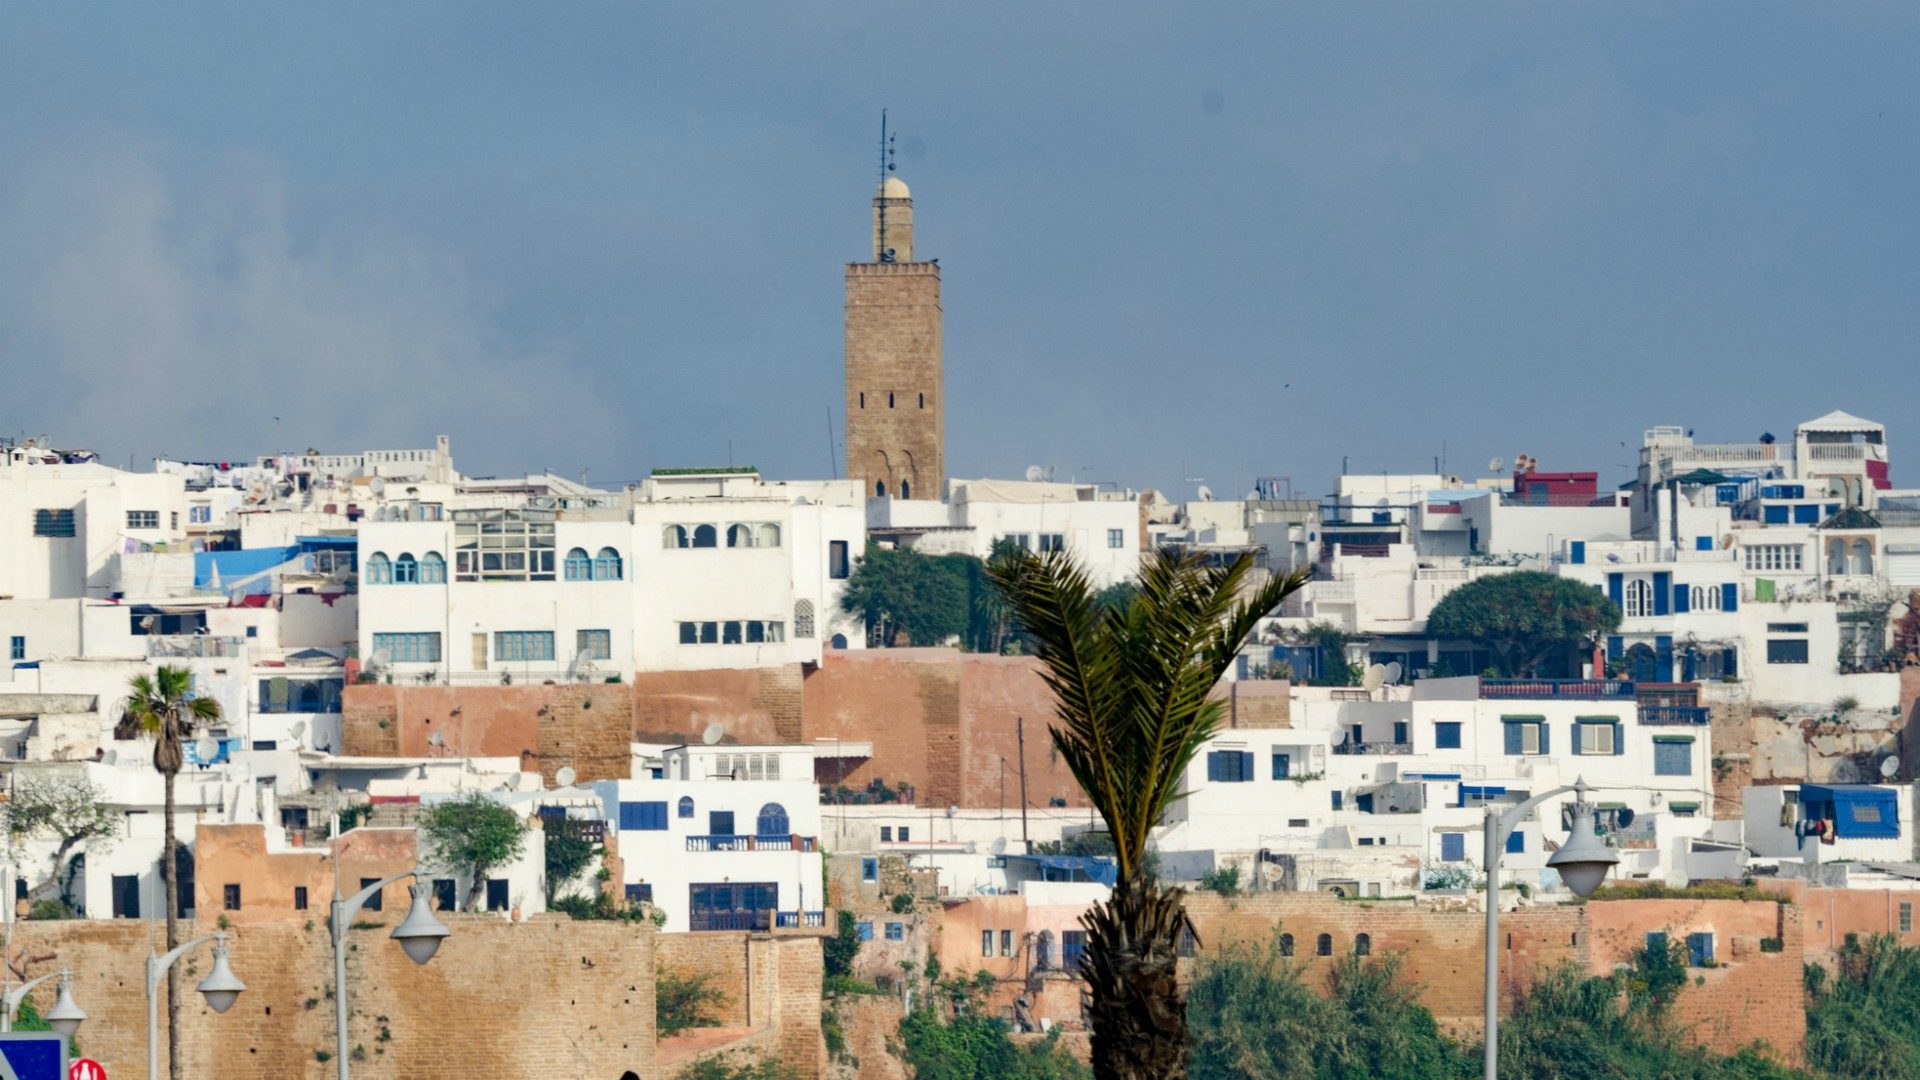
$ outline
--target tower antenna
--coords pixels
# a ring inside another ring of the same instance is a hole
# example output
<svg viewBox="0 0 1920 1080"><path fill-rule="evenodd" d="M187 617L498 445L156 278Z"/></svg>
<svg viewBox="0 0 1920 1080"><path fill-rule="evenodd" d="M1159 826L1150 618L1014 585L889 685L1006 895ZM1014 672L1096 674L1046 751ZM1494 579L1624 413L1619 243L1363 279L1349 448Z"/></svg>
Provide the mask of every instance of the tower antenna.
<svg viewBox="0 0 1920 1080"><path fill-rule="evenodd" d="M882 112L879 151L879 181L877 191L878 200L877 261L888 264L894 261L886 242L887 230L887 200L885 183L890 173L895 171L893 137L888 133L887 110L883 108Z"/></svg>

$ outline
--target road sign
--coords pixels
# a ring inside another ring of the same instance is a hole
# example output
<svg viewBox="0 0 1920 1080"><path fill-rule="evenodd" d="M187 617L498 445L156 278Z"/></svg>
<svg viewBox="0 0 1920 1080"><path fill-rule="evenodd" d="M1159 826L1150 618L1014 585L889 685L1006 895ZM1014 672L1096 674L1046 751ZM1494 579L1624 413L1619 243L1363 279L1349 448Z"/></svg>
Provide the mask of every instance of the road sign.
<svg viewBox="0 0 1920 1080"><path fill-rule="evenodd" d="M63 1036L50 1032L0 1033L0 1080L67 1080L66 1044Z"/></svg>
<svg viewBox="0 0 1920 1080"><path fill-rule="evenodd" d="M104 1067L96 1061L86 1058L75 1060L70 1067L67 1080L107 1080L107 1073Z"/></svg>

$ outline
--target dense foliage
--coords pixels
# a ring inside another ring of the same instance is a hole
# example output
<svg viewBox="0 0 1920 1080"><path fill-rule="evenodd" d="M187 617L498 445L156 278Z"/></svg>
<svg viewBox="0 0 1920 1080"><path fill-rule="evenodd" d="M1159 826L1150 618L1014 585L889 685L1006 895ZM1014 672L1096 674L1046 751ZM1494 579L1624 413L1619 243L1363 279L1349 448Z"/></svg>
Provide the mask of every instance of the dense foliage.
<svg viewBox="0 0 1920 1080"><path fill-rule="evenodd" d="M851 977L853 961L860 949L856 918L853 912L841 908L837 913L836 931L833 935L823 940L823 974L828 979Z"/></svg>
<svg viewBox="0 0 1920 1080"><path fill-rule="evenodd" d="M1427 635L1435 639L1472 641L1490 648L1503 675L1538 676L1545 665L1570 651L1618 628L1622 616L1619 606L1598 589L1579 581L1537 571L1518 571L1476 579L1448 593L1434 608L1427 621Z"/></svg>
<svg viewBox="0 0 1920 1080"><path fill-rule="evenodd" d="M1057 1034L1017 1044L1009 1035L1005 1022L987 1014L981 994L991 979L973 983L957 977L938 984L946 1008L932 1003L906 1016L899 1025L902 1056L913 1069L916 1080L1090 1080L1092 1071L1058 1044Z"/></svg>
<svg viewBox="0 0 1920 1080"><path fill-rule="evenodd" d="M1840 953L1838 972L1830 977L1825 969L1810 965L1806 982L1809 995L1807 1057L1810 1064L1835 1076L1915 1080L1920 1077L1920 949L1900 946L1892 937L1877 936L1864 943L1851 936Z"/></svg>
<svg viewBox="0 0 1920 1080"><path fill-rule="evenodd" d="M575 880L600 853L601 849L589 833L586 822L560 816L542 817L544 837L544 884L548 905L552 905L558 891Z"/></svg>
<svg viewBox="0 0 1920 1080"><path fill-rule="evenodd" d="M696 1060L677 1073L677 1080L797 1080L798 1074L785 1065L773 1059L740 1055L711 1055Z"/></svg>
<svg viewBox="0 0 1920 1080"><path fill-rule="evenodd" d="M841 600L844 610L862 615L883 646L912 645L937 645L969 634L972 610L970 582L980 561L964 555L930 556L912 548L894 548L870 543L850 576Z"/></svg>

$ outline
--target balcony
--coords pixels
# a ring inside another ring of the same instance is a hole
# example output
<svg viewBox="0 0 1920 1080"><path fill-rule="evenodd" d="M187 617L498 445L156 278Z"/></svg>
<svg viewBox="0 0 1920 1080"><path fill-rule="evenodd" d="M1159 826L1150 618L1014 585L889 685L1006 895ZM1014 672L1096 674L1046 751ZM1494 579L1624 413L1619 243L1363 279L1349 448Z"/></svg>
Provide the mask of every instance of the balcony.
<svg viewBox="0 0 1920 1080"><path fill-rule="evenodd" d="M742 852L757 851L812 852L817 850L817 838L796 835L759 836L752 835L691 835L686 838L685 850L689 852Z"/></svg>
<svg viewBox="0 0 1920 1080"><path fill-rule="evenodd" d="M776 911L763 910L732 910L728 911L696 910L689 915L689 930L694 931L766 931L772 929L799 930L820 930L826 927L826 911Z"/></svg>
<svg viewBox="0 0 1920 1080"><path fill-rule="evenodd" d="M1383 742L1363 742L1357 743L1343 742L1332 747L1332 752L1337 755L1410 755L1413 751L1410 742Z"/></svg>
<svg viewBox="0 0 1920 1080"><path fill-rule="evenodd" d="M1617 680L1491 679L1484 678L1480 680L1480 699L1486 700L1533 699L1594 700L1633 700L1635 696L1634 683Z"/></svg>
<svg viewBox="0 0 1920 1080"><path fill-rule="evenodd" d="M809 929L824 928L826 924L825 911L795 911L775 913L775 929Z"/></svg>
<svg viewBox="0 0 1920 1080"><path fill-rule="evenodd" d="M1685 725L1707 725L1710 721L1710 710L1704 707L1690 706L1642 706L1639 710L1639 719L1642 724L1660 726Z"/></svg>
<svg viewBox="0 0 1920 1080"><path fill-rule="evenodd" d="M238 637L225 637L196 634L167 634L163 635L144 635L148 658L196 657L232 658L240 656L245 646L245 639Z"/></svg>

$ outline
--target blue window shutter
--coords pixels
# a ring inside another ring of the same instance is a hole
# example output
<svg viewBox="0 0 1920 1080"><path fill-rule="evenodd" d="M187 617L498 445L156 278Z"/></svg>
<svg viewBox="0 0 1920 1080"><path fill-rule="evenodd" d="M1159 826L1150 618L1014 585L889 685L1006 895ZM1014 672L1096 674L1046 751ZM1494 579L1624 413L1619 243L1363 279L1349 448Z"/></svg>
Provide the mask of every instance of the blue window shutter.
<svg viewBox="0 0 1920 1080"><path fill-rule="evenodd" d="M1690 589L1684 583L1673 587L1673 612L1678 613L1686 613L1690 611Z"/></svg>
<svg viewBox="0 0 1920 1080"><path fill-rule="evenodd" d="M1623 595L1624 589L1622 573L1608 573L1607 578L1607 590L1609 598L1617 605L1623 604Z"/></svg>
<svg viewBox="0 0 1920 1080"><path fill-rule="evenodd" d="M1441 833L1441 860L1445 862L1459 862L1465 860L1465 834L1455 832Z"/></svg>
<svg viewBox="0 0 1920 1080"><path fill-rule="evenodd" d="M1710 536L1696 536L1695 550L1700 551L1709 551L1713 550L1713 538Z"/></svg>
<svg viewBox="0 0 1920 1080"><path fill-rule="evenodd" d="M1504 752L1508 755L1518 755L1522 753L1522 747L1520 725L1515 723L1505 723L1504 728Z"/></svg>
<svg viewBox="0 0 1920 1080"><path fill-rule="evenodd" d="M1620 756L1624 754L1624 727L1622 723L1616 722L1613 727L1614 756Z"/></svg>
<svg viewBox="0 0 1920 1080"><path fill-rule="evenodd" d="M1763 524L1787 524L1789 519L1789 508L1782 505L1771 505L1763 508Z"/></svg>
<svg viewBox="0 0 1920 1080"><path fill-rule="evenodd" d="M1504 849L1506 853L1525 853L1525 840L1524 833L1517 829L1507 837Z"/></svg>
<svg viewBox="0 0 1920 1080"><path fill-rule="evenodd" d="M1653 576L1653 592L1654 614L1657 616L1670 614L1671 585L1671 572L1656 572Z"/></svg>
<svg viewBox="0 0 1920 1080"><path fill-rule="evenodd" d="M1673 678L1673 638L1669 635L1658 635L1656 641L1655 682L1671 682Z"/></svg>
<svg viewBox="0 0 1920 1080"><path fill-rule="evenodd" d="M1738 677L1738 649L1728 649L1723 655L1723 668L1725 675L1733 677Z"/></svg>
<svg viewBox="0 0 1920 1080"><path fill-rule="evenodd" d="M1622 658L1624 654L1624 644L1622 635L1611 635L1607 637L1606 652L1609 660L1616 660Z"/></svg>
<svg viewBox="0 0 1920 1080"><path fill-rule="evenodd" d="M858 921L856 924L856 937L858 941L871 941L873 937L873 924L869 921Z"/></svg>
<svg viewBox="0 0 1920 1080"><path fill-rule="evenodd" d="M1730 612L1738 609L1739 592L1737 583L1726 583L1721 586L1722 590L1722 610Z"/></svg>
<svg viewBox="0 0 1920 1080"><path fill-rule="evenodd" d="M1333 810L1341 810L1343 807L1343 793L1338 789L1331 791L1331 805Z"/></svg>
<svg viewBox="0 0 1920 1080"><path fill-rule="evenodd" d="M1255 766L1255 756L1253 752L1241 752L1241 765L1240 780L1249 782L1253 781L1256 775Z"/></svg>
<svg viewBox="0 0 1920 1080"><path fill-rule="evenodd" d="M1223 772L1222 763L1223 753L1215 751L1207 754L1207 781L1221 781Z"/></svg>
<svg viewBox="0 0 1920 1080"><path fill-rule="evenodd" d="M1585 564L1585 541L1572 541L1570 544L1570 562L1574 564Z"/></svg>
<svg viewBox="0 0 1920 1080"><path fill-rule="evenodd" d="M1540 751L1541 755L1546 755L1550 753L1550 725L1544 722L1539 723Z"/></svg>

